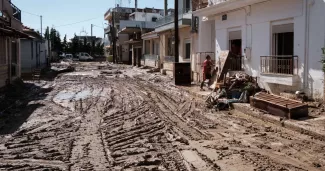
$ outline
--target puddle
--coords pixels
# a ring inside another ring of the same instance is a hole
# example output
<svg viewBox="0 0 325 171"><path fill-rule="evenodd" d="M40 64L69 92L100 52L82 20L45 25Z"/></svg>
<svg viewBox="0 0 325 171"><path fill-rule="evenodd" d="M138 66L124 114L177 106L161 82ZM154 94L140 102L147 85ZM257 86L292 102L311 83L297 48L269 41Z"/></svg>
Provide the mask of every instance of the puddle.
<svg viewBox="0 0 325 171"><path fill-rule="evenodd" d="M100 73L99 71L88 71L86 72L73 72L65 74L64 76L88 76L97 77L101 74Z"/></svg>
<svg viewBox="0 0 325 171"><path fill-rule="evenodd" d="M75 95L75 93L73 92L60 92L53 98L56 100L68 100L72 99Z"/></svg>
<svg viewBox="0 0 325 171"><path fill-rule="evenodd" d="M68 92L66 91L58 93L54 98L54 99L59 101L72 100L78 100L82 99L83 100L89 97L90 95L91 97L91 91L89 90L83 90L83 91L76 93L78 92Z"/></svg>
<svg viewBox="0 0 325 171"><path fill-rule="evenodd" d="M80 92L75 95L74 100L78 100L82 99L83 100L87 98L87 97L91 95L91 92L88 90L84 90Z"/></svg>

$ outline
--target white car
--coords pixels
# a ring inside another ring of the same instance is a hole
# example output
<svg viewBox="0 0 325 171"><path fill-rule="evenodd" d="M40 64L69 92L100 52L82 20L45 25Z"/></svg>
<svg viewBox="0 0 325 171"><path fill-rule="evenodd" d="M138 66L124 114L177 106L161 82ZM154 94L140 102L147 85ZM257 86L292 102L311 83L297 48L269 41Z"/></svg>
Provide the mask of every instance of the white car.
<svg viewBox="0 0 325 171"><path fill-rule="evenodd" d="M67 54L66 53L65 58L72 59L73 57L73 55L71 54Z"/></svg>
<svg viewBox="0 0 325 171"><path fill-rule="evenodd" d="M87 53L81 52L83 53L79 53L78 56L79 60L82 61L90 61L94 59L94 58Z"/></svg>

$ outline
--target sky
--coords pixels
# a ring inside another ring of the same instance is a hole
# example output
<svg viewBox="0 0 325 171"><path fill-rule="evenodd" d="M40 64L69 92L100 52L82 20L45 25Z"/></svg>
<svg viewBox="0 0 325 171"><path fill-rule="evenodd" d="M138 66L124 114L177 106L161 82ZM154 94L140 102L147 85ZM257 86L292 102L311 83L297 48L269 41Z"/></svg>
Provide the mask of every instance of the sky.
<svg viewBox="0 0 325 171"><path fill-rule="evenodd" d="M54 27L60 32L62 39L66 34L68 39L72 38L74 34L81 35L91 35L91 24L94 24L93 31L93 35L99 37L104 37L104 27L106 27L104 17L105 12L110 8L115 6L115 0L11 0L22 12L22 23L27 26L35 29L36 30L40 30L41 26L40 21L40 15L44 16L43 17L43 34L47 26ZM141 8L147 7L152 8L159 8L163 9L164 5L164 0L138 0L138 7ZM130 0L131 4L129 6L129 0L122 0L123 6L130 7L134 7L134 0ZM174 0L168 0L169 8L174 6Z"/></svg>

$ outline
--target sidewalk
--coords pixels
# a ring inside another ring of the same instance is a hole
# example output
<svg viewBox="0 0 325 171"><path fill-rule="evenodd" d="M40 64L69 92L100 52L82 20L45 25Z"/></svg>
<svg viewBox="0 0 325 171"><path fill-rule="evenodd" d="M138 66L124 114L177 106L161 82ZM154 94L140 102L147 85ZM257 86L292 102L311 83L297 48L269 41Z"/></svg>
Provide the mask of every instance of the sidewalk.
<svg viewBox="0 0 325 171"><path fill-rule="evenodd" d="M283 120L283 118L276 116L268 114L266 114L258 110L251 107L250 108L250 104L242 103L236 103L238 104L233 104L234 111L232 112L237 112L256 118L260 119L264 121L272 123L289 129L295 131L300 132L300 133L312 136L323 141L325 141L325 116L324 114L317 116L311 116L307 118L302 118L299 120ZM200 98L205 99L208 97L211 92L207 90L205 91L200 91L200 90L199 86L195 85L191 86L187 86L189 87L182 86L178 87L194 96Z"/></svg>

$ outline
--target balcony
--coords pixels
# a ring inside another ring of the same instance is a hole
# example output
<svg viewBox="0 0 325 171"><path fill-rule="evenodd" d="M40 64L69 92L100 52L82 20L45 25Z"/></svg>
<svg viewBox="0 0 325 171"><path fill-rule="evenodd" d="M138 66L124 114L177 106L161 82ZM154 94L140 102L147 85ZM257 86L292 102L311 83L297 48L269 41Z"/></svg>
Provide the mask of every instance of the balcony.
<svg viewBox="0 0 325 171"><path fill-rule="evenodd" d="M295 84L298 80L298 56L295 56L291 55L289 56L261 56L260 61L260 63L261 81L278 84L291 86Z"/></svg>
<svg viewBox="0 0 325 171"><path fill-rule="evenodd" d="M10 1L9 1L11 5L13 12L13 17L19 21L21 21L21 10L17 7Z"/></svg>
<svg viewBox="0 0 325 171"><path fill-rule="evenodd" d="M261 73L270 74L278 74L293 75L297 74L297 70L296 70L298 63L298 57L296 56L261 56Z"/></svg>
<svg viewBox="0 0 325 171"><path fill-rule="evenodd" d="M156 32L164 31L170 29L174 27L174 14L172 14L167 16L166 16L157 20L156 25ZM179 21L178 21L180 28L186 26L190 26L191 24L192 15L191 12L192 12L191 9L180 9L179 11L179 15L178 17Z"/></svg>
<svg viewBox="0 0 325 171"><path fill-rule="evenodd" d="M112 13L110 13L114 10L111 8L104 14L104 19L106 20L110 20L112 17Z"/></svg>
<svg viewBox="0 0 325 171"><path fill-rule="evenodd" d="M133 27L147 29L154 29L156 25L156 22L146 21L139 21L125 20L121 20L120 23L120 27L119 31L120 31L125 28L128 27Z"/></svg>

